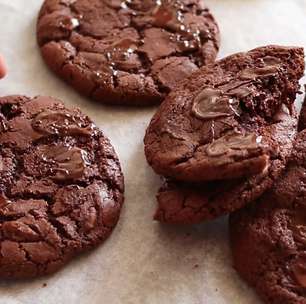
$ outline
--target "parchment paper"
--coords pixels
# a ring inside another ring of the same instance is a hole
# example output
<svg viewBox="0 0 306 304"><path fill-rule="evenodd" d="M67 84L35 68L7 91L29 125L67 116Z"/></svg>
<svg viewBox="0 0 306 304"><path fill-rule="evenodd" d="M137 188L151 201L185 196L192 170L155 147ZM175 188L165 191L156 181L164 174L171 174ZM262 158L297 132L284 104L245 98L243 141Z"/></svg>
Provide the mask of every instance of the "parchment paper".
<svg viewBox="0 0 306 304"><path fill-rule="evenodd" d="M110 138L120 157L126 180L126 200L119 224L108 241L94 251L75 260L61 271L49 277L27 282L0 282L0 304L9 304L156 304L254 304L261 303L252 291L240 279L232 268L228 241L227 217L204 225L182 228L161 226L151 220L156 206L155 196L160 180L147 165L144 157L142 141L146 127L155 109L137 109L106 107L91 102L87 99L80 96L53 75L42 62L35 40L35 30L36 16L42 0L0 0L0 51L6 58L9 69L9 76L0 83L0 95L15 94L26 94L32 96L40 94L52 95L61 99L69 106L78 106L86 113L91 116ZM222 35L222 47L219 57L267 44L306 45L306 0L206 0L219 22Z"/></svg>

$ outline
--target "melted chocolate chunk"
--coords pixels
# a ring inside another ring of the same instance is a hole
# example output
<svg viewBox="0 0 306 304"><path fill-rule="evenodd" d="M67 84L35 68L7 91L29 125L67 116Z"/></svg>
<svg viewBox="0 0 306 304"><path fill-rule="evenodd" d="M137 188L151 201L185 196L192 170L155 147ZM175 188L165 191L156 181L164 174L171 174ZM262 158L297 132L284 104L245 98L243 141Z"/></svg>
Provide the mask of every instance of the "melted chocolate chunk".
<svg viewBox="0 0 306 304"><path fill-rule="evenodd" d="M64 112L60 111L55 111L47 110L42 112L35 117L32 121L32 126L34 130L38 132L43 134L58 135L77 135L90 136L94 135L94 129L92 124L85 121L84 118Z"/></svg>
<svg viewBox="0 0 306 304"><path fill-rule="evenodd" d="M261 66L259 67L252 68L248 68L244 70L240 73L240 78L243 79L255 80L257 78L274 76L280 72L281 68L281 63L280 59L272 56L266 56L260 60L261 62Z"/></svg>
<svg viewBox="0 0 306 304"><path fill-rule="evenodd" d="M76 147L62 146L45 146L40 149L41 156L44 162L49 163L52 167L51 171L55 173L55 175L51 177L55 180L60 181L70 180L73 179L77 179L83 176L86 168L86 166L90 164L88 159L87 152L83 150Z"/></svg>
<svg viewBox="0 0 306 304"><path fill-rule="evenodd" d="M277 66L273 65L269 66L270 65L262 67L254 68L248 68L242 71L239 76L240 76L241 79L247 79L245 80L251 79L249 80L254 80L258 78L263 77L275 76L280 70L281 69Z"/></svg>
<svg viewBox="0 0 306 304"><path fill-rule="evenodd" d="M116 61L127 60L137 49L137 41L127 38L120 41L113 46L107 53L107 58L111 61Z"/></svg>
<svg viewBox="0 0 306 304"><path fill-rule="evenodd" d="M125 38L120 41L110 48L106 49L106 58L109 64L109 65L105 70L107 73L113 76L117 76L119 69L126 70L136 69L140 66L132 57L138 58L136 51L138 48L136 40Z"/></svg>
<svg viewBox="0 0 306 304"><path fill-rule="evenodd" d="M192 113L198 118L205 120L209 120L217 118L231 116L237 114L237 110L239 105L239 101L237 100L223 95L222 91L208 88L205 89L195 98L192 109Z"/></svg>
<svg viewBox="0 0 306 304"><path fill-rule="evenodd" d="M253 90L249 87L256 78L276 75L279 71L279 65L273 65L273 63L280 62L272 57L266 57L261 60L264 62L268 62L272 65L267 65L263 67L249 68L243 70L239 75L240 79L248 81L239 81L232 83L228 83L220 86L216 89L207 88L202 91L194 100L192 112L196 117L207 120L224 117L235 115L239 116L238 110L239 108L239 100L249 96L253 93Z"/></svg>
<svg viewBox="0 0 306 304"><path fill-rule="evenodd" d="M228 154L232 155L239 154L244 150L251 151L260 149L261 147L260 145L262 138L254 133L250 134L230 133L216 140L207 147L207 154L212 157L216 157Z"/></svg>
<svg viewBox="0 0 306 304"><path fill-rule="evenodd" d="M281 60L279 58L271 56L265 56L262 60L264 64L266 64L270 66L279 66L281 64Z"/></svg>
<svg viewBox="0 0 306 304"><path fill-rule="evenodd" d="M195 50L201 48L202 40L207 41L210 37L211 39L209 30L205 31L201 31L199 27L192 27L185 22L184 12L185 8L185 4L181 1L169 1L156 1L157 5L153 12L153 25L158 27L167 28L173 31L175 31L178 33L171 36L170 39L175 42L179 43L179 46L182 51Z"/></svg>
<svg viewBox="0 0 306 304"><path fill-rule="evenodd" d="M230 96L234 96L240 99L244 98L252 94L252 90L248 87L244 86L239 86L241 87L238 87L229 91L227 94Z"/></svg>

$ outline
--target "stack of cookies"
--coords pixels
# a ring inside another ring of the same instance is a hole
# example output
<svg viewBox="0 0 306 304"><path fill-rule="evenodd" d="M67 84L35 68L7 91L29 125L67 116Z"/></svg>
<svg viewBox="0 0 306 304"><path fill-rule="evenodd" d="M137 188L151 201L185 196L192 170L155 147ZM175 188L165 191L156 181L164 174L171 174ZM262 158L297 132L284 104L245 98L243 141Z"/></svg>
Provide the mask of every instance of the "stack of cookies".
<svg viewBox="0 0 306 304"><path fill-rule="evenodd" d="M275 304L283 303L294 304L305 303L306 273L306 208L306 130L306 101L303 107L298 121L294 105L296 95L299 91L299 80L304 74L304 58L303 49L293 47L267 46L227 57L210 66L201 69L179 85L165 100L151 121L145 137L145 151L148 162L156 172L164 177L165 181L157 196L158 206L155 219L161 222L173 224L193 224L230 214L230 233L235 269L250 285L254 287L266 303Z"/></svg>
<svg viewBox="0 0 306 304"><path fill-rule="evenodd" d="M294 103L299 87L299 80L304 74L304 60L303 49L274 46L266 46L244 53L235 54L199 70L169 94L153 118L145 136L145 151L148 162L157 173L165 177L165 181L158 194L158 208L154 219L165 223L190 224L212 219L232 212L245 206L260 196L271 187L285 167L292 148L292 143L296 135L297 121Z"/></svg>
<svg viewBox="0 0 306 304"><path fill-rule="evenodd" d="M151 121L145 137L145 152L149 163L157 173L164 176L165 181L157 196L158 206L155 219L161 222L174 224L192 224L230 214L230 233L235 269L258 293L266 303L275 304L284 303L305 304L306 274L306 202L306 130L306 101L303 107L298 121L294 105L296 95L299 91L299 80L304 74L304 58L303 49L292 47L266 46L248 52L232 55L198 71L174 90L166 99Z"/></svg>

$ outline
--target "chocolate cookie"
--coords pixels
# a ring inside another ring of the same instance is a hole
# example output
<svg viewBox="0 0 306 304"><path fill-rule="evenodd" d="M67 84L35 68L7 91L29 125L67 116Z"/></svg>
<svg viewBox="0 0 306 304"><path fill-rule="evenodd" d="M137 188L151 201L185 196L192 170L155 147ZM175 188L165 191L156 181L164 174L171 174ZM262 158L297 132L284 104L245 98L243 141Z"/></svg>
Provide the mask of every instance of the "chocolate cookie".
<svg viewBox="0 0 306 304"><path fill-rule="evenodd" d="M298 82L304 71L304 57L303 48L274 46L266 46L244 53L235 54L219 61L208 67L201 68L168 95L153 118L147 131L145 139L145 151L148 162L158 174L184 181L191 182L239 178L260 173L268 169L271 155L275 152L269 148L271 134L269 128L275 124L280 108L284 106L290 109L295 99L299 86Z"/></svg>
<svg viewBox="0 0 306 304"><path fill-rule="evenodd" d="M306 227L306 194L305 190L306 178L306 130L299 134L294 146L295 147L286 170L271 191L267 193L256 203L231 215L230 220L230 234L234 265L239 274L253 287L266 303L273 304L306 304L306 239L305 235Z"/></svg>
<svg viewBox="0 0 306 304"><path fill-rule="evenodd" d="M103 242L110 234L118 221L123 200L123 177L118 159L110 143L89 118L76 109L67 109L61 102L49 97L37 97L32 99L22 96L0 97L0 221L0 278L20 278L33 277L54 272L74 256Z"/></svg>
<svg viewBox="0 0 306 304"><path fill-rule="evenodd" d="M46 0L40 12L37 27L37 38L44 59L52 70L81 93L101 102L111 104L138 105L147 105L161 102L167 93L175 86L177 82L188 76L201 66L214 62L219 48L219 30L217 24L202 0L78 0L74 1L66 0Z"/></svg>
<svg viewBox="0 0 306 304"><path fill-rule="evenodd" d="M158 208L154 219L164 223L175 224L193 224L208 220L210 220L237 210L252 202L259 197L268 189L272 187L274 182L283 171L292 149L292 143L295 137L297 122L295 116L287 115L282 114L280 121L272 125L269 129L271 136L269 145L275 153L271 155L270 166L268 170L248 178L218 181L214 181L203 183L188 183L173 181L166 182L160 190L157 196L158 204Z"/></svg>

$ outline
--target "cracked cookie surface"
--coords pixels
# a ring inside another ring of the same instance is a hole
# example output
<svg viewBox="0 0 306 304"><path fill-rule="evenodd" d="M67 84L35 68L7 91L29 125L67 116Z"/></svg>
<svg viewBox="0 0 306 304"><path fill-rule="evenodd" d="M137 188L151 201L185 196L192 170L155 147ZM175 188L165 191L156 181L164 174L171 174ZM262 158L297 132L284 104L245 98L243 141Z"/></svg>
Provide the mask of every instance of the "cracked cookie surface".
<svg viewBox="0 0 306 304"><path fill-rule="evenodd" d="M305 278L306 246L305 230L306 226L306 145L306 133L304 129L298 136L294 144L294 149L286 169L281 177L275 184L272 189L268 192L258 201L230 216L230 235L234 267L243 278L253 287L266 303L273 304L285 303L290 304L306 304L306 282Z"/></svg>
<svg viewBox="0 0 306 304"><path fill-rule="evenodd" d="M270 165L270 159L275 152L270 145L271 132L282 111L289 113L295 100L299 87L299 80L304 72L304 55L303 48L275 46L266 46L244 53L235 54L223 59L208 67L204 67L184 81L169 94L154 116L147 130L145 138L145 151L148 162L158 174L177 180L188 182L199 182L247 177L266 171Z"/></svg>
<svg viewBox="0 0 306 304"><path fill-rule="evenodd" d="M46 0L42 7L38 18L37 29L37 38L44 59L49 67L57 74L81 93L103 103L131 105L144 105L160 103L168 92L172 90L179 81L185 78L202 66L214 62L219 48L219 30L214 18L205 5L203 0L121 0Z"/></svg>
<svg viewBox="0 0 306 304"><path fill-rule="evenodd" d="M108 237L116 225L123 202L124 182L118 158L109 141L87 116L83 115L78 109L68 109L59 101L52 98L39 96L34 98L19 96L0 97L0 192L0 278L22 278L38 276L55 272L74 256L98 245Z"/></svg>

